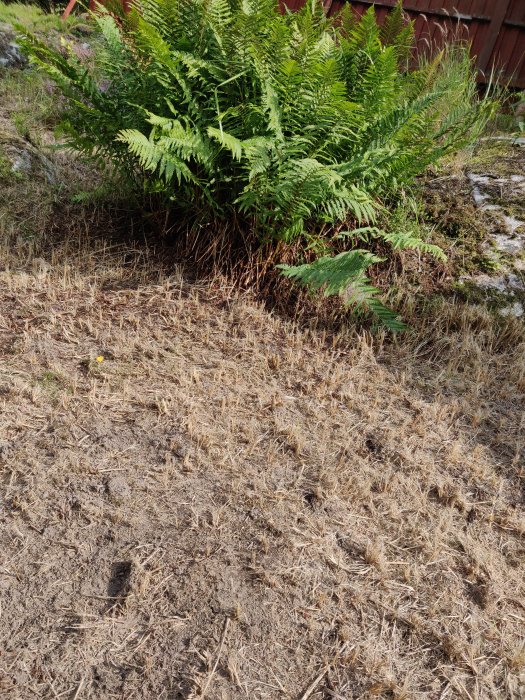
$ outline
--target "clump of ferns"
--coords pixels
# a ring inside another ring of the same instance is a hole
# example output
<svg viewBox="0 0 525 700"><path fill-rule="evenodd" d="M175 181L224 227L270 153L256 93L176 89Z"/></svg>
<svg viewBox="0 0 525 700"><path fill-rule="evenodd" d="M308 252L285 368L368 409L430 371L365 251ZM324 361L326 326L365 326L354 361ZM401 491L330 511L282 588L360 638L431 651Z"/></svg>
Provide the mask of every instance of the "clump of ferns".
<svg viewBox="0 0 525 700"><path fill-rule="evenodd" d="M414 248L438 257L444 254L415 232L380 226L387 202L392 203L423 171L476 139L495 109L494 99L477 95L475 71L465 46L452 46L411 68L414 33L399 4L381 27L372 8L359 19L347 5L338 17L327 19L320 0L308 0L301 11L280 13L277 0L138 0L130 14L119 18L101 8L93 17L104 39L96 68L87 68L73 55L64 56L28 34L23 42L31 57L59 85L68 101L63 123L67 145L112 166L130 180L168 202L189 222L215 221L224 232L232 218L260 242L261 250L296 250L298 264L280 265L281 274L326 295L341 295L351 307L371 313L393 331L403 326L396 313L385 307L366 272L381 261L370 246L375 239L390 250ZM202 236L210 236L210 226L201 226Z"/></svg>

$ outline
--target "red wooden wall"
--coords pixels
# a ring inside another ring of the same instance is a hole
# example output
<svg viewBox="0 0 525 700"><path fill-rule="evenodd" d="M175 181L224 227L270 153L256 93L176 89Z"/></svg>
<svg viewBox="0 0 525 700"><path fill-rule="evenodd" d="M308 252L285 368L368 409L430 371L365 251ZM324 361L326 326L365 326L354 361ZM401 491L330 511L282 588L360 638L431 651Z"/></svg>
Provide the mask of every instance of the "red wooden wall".
<svg viewBox="0 0 525 700"><path fill-rule="evenodd" d="M480 81L488 78L493 67L502 73L503 77L516 87L525 88L525 0L405 0L404 9L415 22L416 35L419 49L424 50L431 46L438 46L449 36L469 41L480 70ZM395 0L356 0L350 3L357 13L363 13L374 3L380 21L395 4ZM346 0L324 0L324 5L330 14L338 13ZM283 0L290 9L297 9L304 4L304 0Z"/></svg>

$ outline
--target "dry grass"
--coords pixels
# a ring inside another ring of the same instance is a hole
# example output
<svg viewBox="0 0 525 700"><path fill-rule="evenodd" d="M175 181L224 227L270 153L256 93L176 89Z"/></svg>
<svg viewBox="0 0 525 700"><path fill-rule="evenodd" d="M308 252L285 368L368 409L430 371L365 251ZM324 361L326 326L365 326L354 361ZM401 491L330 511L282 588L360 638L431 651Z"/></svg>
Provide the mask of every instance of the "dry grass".
<svg viewBox="0 0 525 700"><path fill-rule="evenodd" d="M525 687L525 558L523 500L525 361L518 322L497 327L487 310L447 302L416 331L391 343L348 330L329 339L276 317L241 296L227 293L224 283L188 284L179 272L166 273L159 253L88 239L81 221L67 239L31 251L6 244L2 252L0 334L3 362L0 370L2 507L0 514L2 613L0 666L3 697L14 698L291 698L521 698Z"/></svg>

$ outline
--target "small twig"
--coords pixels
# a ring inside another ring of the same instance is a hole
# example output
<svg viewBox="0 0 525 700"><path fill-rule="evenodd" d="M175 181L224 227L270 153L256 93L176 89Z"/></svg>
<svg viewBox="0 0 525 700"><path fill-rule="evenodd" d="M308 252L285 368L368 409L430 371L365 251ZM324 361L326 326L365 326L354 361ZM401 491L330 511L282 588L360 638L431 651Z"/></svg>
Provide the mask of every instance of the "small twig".
<svg viewBox="0 0 525 700"><path fill-rule="evenodd" d="M50 674L45 666L43 666L43 669L45 674L48 678L48 683L52 691L53 695L55 699L59 697L53 683L52 678Z"/></svg>
<svg viewBox="0 0 525 700"><path fill-rule="evenodd" d="M78 700L79 696L80 698L80 693L84 685L85 680L85 676L83 676L79 684L75 694L73 698L73 700Z"/></svg>
<svg viewBox="0 0 525 700"><path fill-rule="evenodd" d="M330 668L331 664L327 664L313 681L302 696L301 696L300 700L307 700L311 696L326 674Z"/></svg>
<svg viewBox="0 0 525 700"><path fill-rule="evenodd" d="M200 694L203 698L210 684L217 669L219 663L230 622L230 618L226 616L217 655L214 665L212 669Z"/></svg>
<svg viewBox="0 0 525 700"><path fill-rule="evenodd" d="M345 642L333 660L326 664L319 674L312 682L306 690L299 700L307 700L311 696L323 679L324 677L339 657L347 650L348 646L348 642Z"/></svg>

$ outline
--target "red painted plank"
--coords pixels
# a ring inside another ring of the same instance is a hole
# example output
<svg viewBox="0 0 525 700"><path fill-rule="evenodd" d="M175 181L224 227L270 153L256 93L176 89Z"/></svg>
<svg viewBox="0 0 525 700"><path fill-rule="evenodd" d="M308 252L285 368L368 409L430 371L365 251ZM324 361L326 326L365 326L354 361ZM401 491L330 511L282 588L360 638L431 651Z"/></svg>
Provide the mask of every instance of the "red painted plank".
<svg viewBox="0 0 525 700"><path fill-rule="evenodd" d="M514 80L525 79L525 46L523 45L525 33L522 29L521 36L516 43L516 46L509 60L509 65L514 67Z"/></svg>
<svg viewBox="0 0 525 700"><path fill-rule="evenodd" d="M506 19L517 22L525 23L525 3L521 0L511 0L511 4L507 13Z"/></svg>
<svg viewBox="0 0 525 700"><path fill-rule="evenodd" d="M491 24L486 39L485 45L478 58L478 65L482 71L486 71L493 59L493 52L503 25L506 14L510 4L510 0L500 0L494 9Z"/></svg>
<svg viewBox="0 0 525 700"><path fill-rule="evenodd" d="M69 0L68 4L65 9L62 15L61 14L61 19L63 20L67 19L75 5L77 0Z"/></svg>
<svg viewBox="0 0 525 700"><path fill-rule="evenodd" d="M511 27L505 27L500 33L497 39L490 61L489 68L495 67L498 72L505 70L505 74L511 79L515 66L511 66L509 60L519 38L520 31Z"/></svg>
<svg viewBox="0 0 525 700"><path fill-rule="evenodd" d="M435 17L429 21L429 39L431 46L441 47L443 40L442 23L438 22ZM428 6L427 11L430 11L434 10L443 11L443 0L428 0L427 4Z"/></svg>
<svg viewBox="0 0 525 700"><path fill-rule="evenodd" d="M486 22L478 20L473 20L470 26L469 37L472 55L477 58L484 47L488 29L490 25ZM471 14L476 17L484 16L488 16L487 9L488 0L473 0L471 8Z"/></svg>

